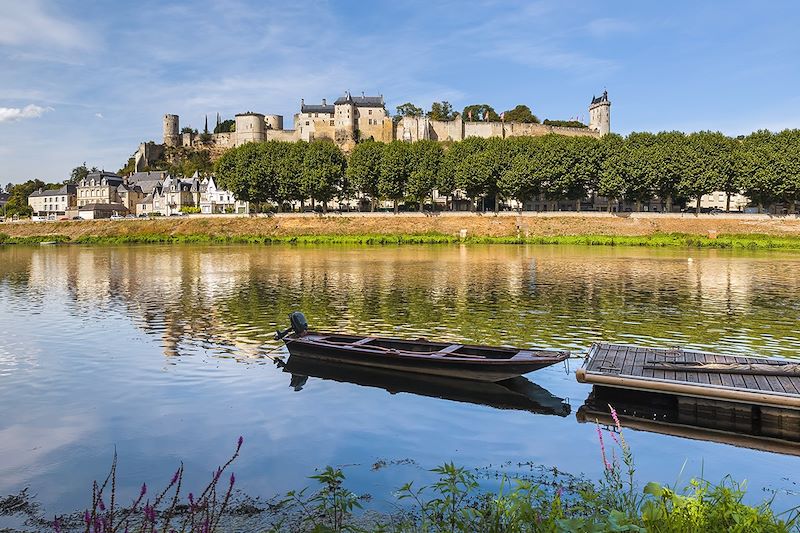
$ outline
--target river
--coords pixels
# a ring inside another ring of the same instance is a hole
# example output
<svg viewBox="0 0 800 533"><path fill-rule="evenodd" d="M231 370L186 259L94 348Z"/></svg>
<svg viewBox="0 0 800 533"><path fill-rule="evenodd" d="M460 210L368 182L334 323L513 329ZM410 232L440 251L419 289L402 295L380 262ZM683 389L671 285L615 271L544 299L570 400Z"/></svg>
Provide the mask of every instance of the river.
<svg viewBox="0 0 800 533"><path fill-rule="evenodd" d="M405 246L396 247L188 246L83 247L79 246L0 246L0 496L28 487L51 514L83 508L91 501L91 481L105 475L115 449L119 455L119 490L132 495L140 484L165 485L181 460L186 466L188 486L203 484L215 466L225 461L240 434L246 443L234 467L239 488L248 494L269 496L308 484L306 477L327 464L344 467L350 488L375 495L372 507L390 508L391 491L405 481L430 479L426 470L448 460L468 467L524 471L530 463L596 479L603 472L594 423L580 423L576 414L592 390L573 379L580 358L526 376L524 387L539 394L533 408L505 409L452 397L433 387L417 392L381 382L350 383L346 376L294 380L273 363L272 357L287 354L271 337L292 310L303 310L314 329L503 345L557 347L582 353L599 340L667 347L681 345L724 353L798 357L800 256L777 253L543 246ZM761 500L763 487L778 490L778 503L796 499L800 457L632 429L625 433L635 455L639 480L672 483L700 475L717 482L726 474L747 482L754 500Z"/></svg>

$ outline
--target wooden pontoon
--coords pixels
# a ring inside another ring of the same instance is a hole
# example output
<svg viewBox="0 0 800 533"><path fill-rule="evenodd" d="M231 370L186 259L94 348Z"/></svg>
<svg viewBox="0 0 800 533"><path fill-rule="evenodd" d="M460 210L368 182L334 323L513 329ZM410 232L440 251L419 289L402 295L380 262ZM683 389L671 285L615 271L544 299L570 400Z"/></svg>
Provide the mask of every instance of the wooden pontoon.
<svg viewBox="0 0 800 533"><path fill-rule="evenodd" d="M627 345L601 343L592 345L583 367L576 371L578 381L600 386L751 404L789 409L800 409L800 369L797 361L737 356L726 356L692 350L647 348Z"/></svg>
<svg viewBox="0 0 800 533"><path fill-rule="evenodd" d="M578 422L593 423L598 422L605 425L614 426L609 406L613 406L624 428L650 432L697 440L709 441L781 454L800 455L800 412L796 410L725 401L601 387L593 387L592 392L576 414Z"/></svg>
<svg viewBox="0 0 800 533"><path fill-rule="evenodd" d="M308 324L300 312L290 314L291 327L276 334L276 338L284 340L291 355L296 355L333 363L388 369L406 372L428 374L483 381L496 382L525 374L566 360L570 352L541 349L525 349L433 342L425 339L411 340L366 336L347 335L307 331Z"/></svg>
<svg viewBox="0 0 800 533"><path fill-rule="evenodd" d="M557 397L542 387L521 376L498 382L484 382L423 374L410 374L387 369L362 367L325 362L296 355L291 355L283 367L283 371L292 374L290 385L298 391L306 385L308 377L383 389L391 394L406 393L429 397L488 406L498 409L519 410L562 417L569 415L572 407L563 399Z"/></svg>

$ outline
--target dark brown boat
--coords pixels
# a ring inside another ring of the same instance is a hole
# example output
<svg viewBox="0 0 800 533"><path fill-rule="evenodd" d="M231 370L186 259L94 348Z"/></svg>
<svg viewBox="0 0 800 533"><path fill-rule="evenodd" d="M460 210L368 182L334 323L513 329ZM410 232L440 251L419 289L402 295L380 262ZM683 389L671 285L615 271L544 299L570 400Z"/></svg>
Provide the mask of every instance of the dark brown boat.
<svg viewBox="0 0 800 533"><path fill-rule="evenodd" d="M296 312L290 315L291 326L282 332L276 333L276 339L283 339L291 355L295 355L330 362L476 380L494 382L522 375L567 360L570 352L540 349L536 350L433 342L424 339L412 340L315 332L307 331L308 325L302 313Z"/></svg>

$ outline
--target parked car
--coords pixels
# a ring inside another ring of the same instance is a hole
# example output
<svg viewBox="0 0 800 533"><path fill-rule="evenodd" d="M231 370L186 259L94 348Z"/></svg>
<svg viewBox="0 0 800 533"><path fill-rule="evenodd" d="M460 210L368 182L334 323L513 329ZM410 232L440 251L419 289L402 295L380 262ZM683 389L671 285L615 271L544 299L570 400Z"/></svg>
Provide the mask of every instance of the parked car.
<svg viewBox="0 0 800 533"><path fill-rule="evenodd" d="M112 220L120 220L125 218L118 214L114 214L109 218Z"/></svg>

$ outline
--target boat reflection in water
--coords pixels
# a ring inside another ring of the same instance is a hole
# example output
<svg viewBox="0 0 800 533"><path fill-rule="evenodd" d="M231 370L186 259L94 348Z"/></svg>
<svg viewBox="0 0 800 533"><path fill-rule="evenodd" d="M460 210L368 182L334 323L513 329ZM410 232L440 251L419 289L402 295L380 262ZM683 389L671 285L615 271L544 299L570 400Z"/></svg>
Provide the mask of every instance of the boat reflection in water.
<svg viewBox="0 0 800 533"><path fill-rule="evenodd" d="M570 406L565 400L552 395L549 391L521 376L497 382L482 382L431 375L400 372L382 369L328 363L292 355L285 364L283 371L292 374L290 384L296 391L302 390L306 385L308 378L312 377L384 389L392 394L403 392L424 396L489 406L500 409L512 409L566 417L571 411Z"/></svg>
<svg viewBox="0 0 800 533"><path fill-rule="evenodd" d="M742 447L790 455L800 455L800 411L752 404L655 393L626 390L595 386L584 404L576 412L577 421L592 423L599 422L610 426L614 424L610 413L609 404L617 411L622 427L700 440L711 441Z"/></svg>

